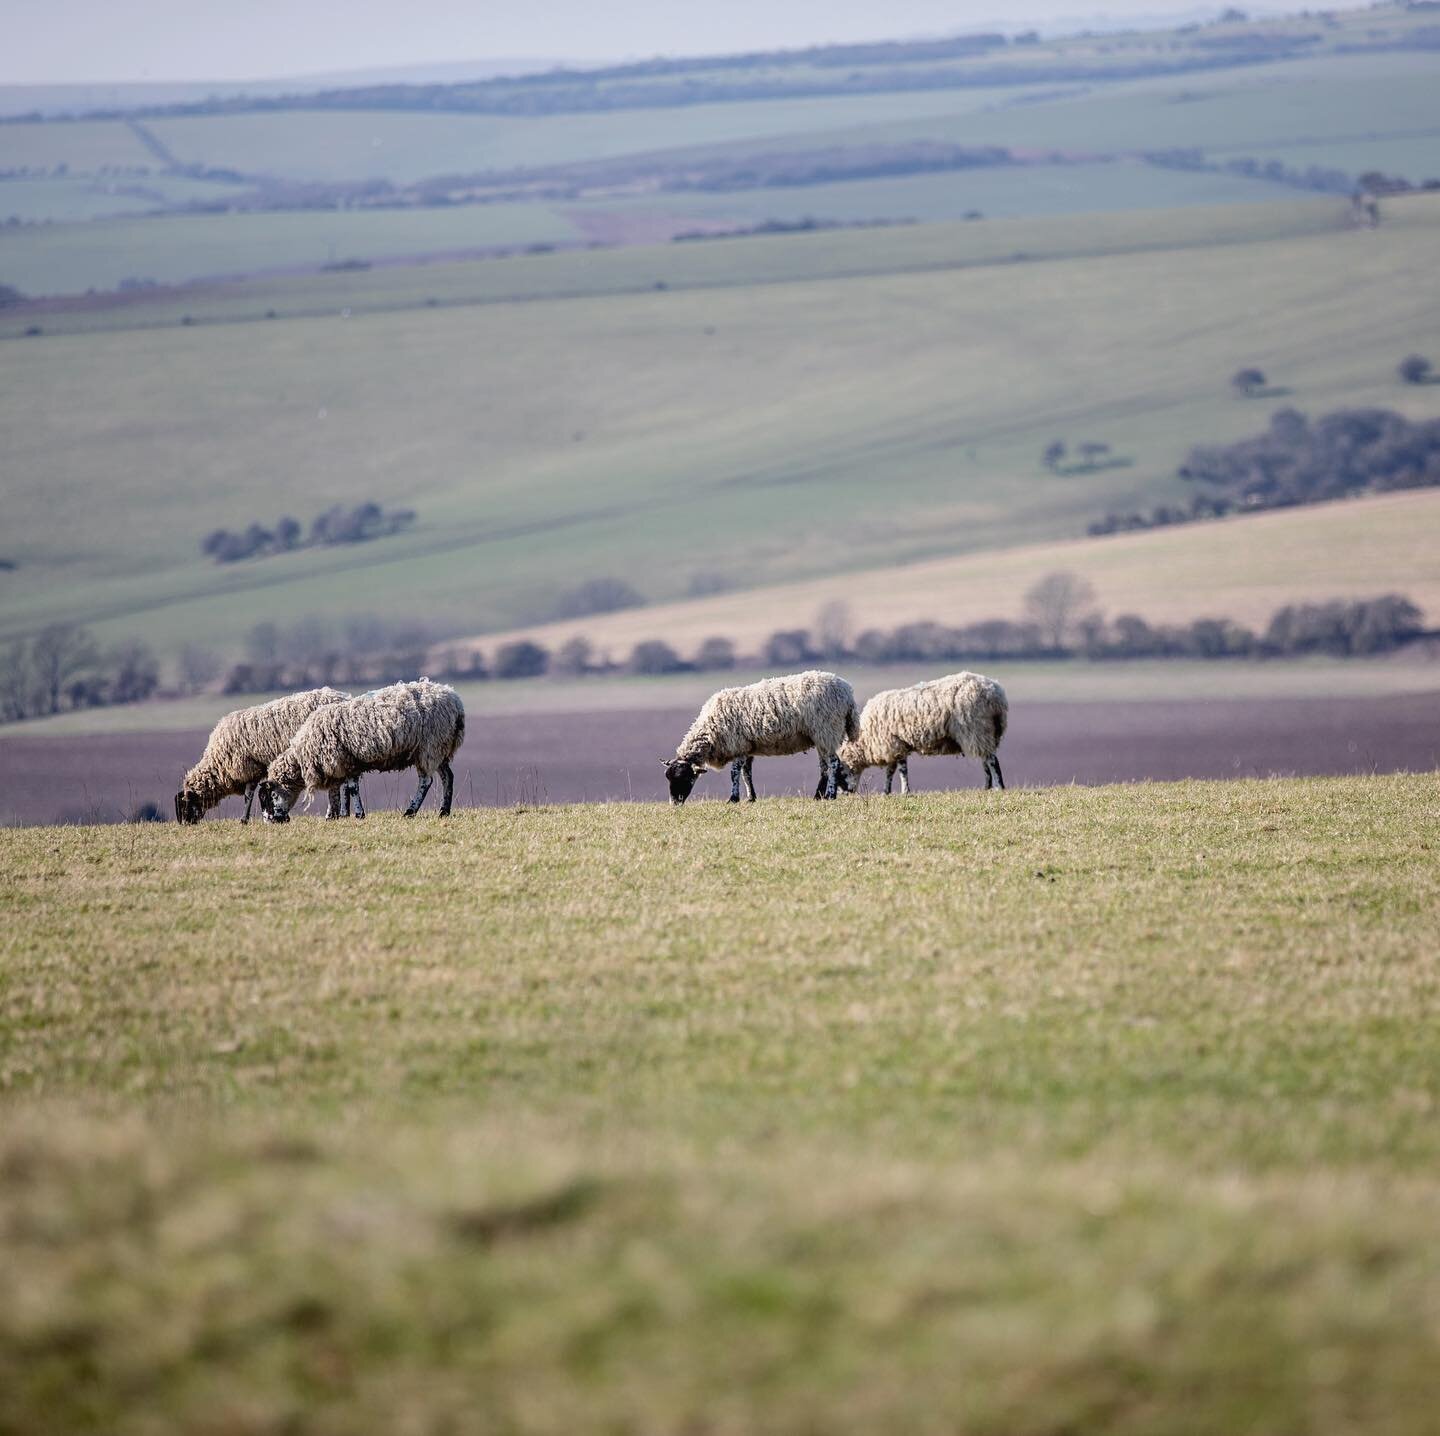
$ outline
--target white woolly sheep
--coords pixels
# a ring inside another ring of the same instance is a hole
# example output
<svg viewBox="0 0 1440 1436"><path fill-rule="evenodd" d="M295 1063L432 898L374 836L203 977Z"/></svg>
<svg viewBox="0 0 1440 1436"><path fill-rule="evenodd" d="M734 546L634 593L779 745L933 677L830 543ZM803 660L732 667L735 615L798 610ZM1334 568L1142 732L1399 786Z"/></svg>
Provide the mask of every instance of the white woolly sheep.
<svg viewBox="0 0 1440 1436"><path fill-rule="evenodd" d="M350 695L326 686L228 713L215 725L200 759L188 773L175 797L175 820L186 825L200 822L206 812L227 797L244 794L245 804L242 824L250 819L254 795L271 762L286 749L299 728L318 708L346 701ZM347 785L344 795L347 814L352 792L358 805L358 785ZM339 814L339 793L331 793L331 817Z"/></svg>
<svg viewBox="0 0 1440 1436"><path fill-rule="evenodd" d="M879 692L867 702L861 714L859 736L840 748L841 786L852 792L865 768L884 765L886 772L885 794L890 794L896 770L900 773L902 794L908 792L908 756L960 755L983 760L987 790L996 782L1005 787L996 752L1007 727L1008 703L1003 688L991 679L966 671L904 688Z"/></svg>
<svg viewBox="0 0 1440 1436"><path fill-rule="evenodd" d="M287 749L273 760L259 790L261 810L269 821L284 822L301 791L311 794L374 771L397 771L415 766L419 779L418 788L404 814L408 819L419 810L437 772L442 782L441 817L450 814L453 795L453 772L449 762L464 740L465 720L462 702L453 688L424 679L398 683L316 711L298 730Z"/></svg>
<svg viewBox="0 0 1440 1436"><path fill-rule="evenodd" d="M829 672L809 671L798 674L771 678L746 686L723 689L710 696L665 769L672 805L683 805L701 773L731 764L731 802L738 802L742 776L750 802L756 798L751 771L754 756L783 756L817 749L821 775L814 797L832 799L836 796L838 752L843 742L858 736L858 713L851 684Z"/></svg>

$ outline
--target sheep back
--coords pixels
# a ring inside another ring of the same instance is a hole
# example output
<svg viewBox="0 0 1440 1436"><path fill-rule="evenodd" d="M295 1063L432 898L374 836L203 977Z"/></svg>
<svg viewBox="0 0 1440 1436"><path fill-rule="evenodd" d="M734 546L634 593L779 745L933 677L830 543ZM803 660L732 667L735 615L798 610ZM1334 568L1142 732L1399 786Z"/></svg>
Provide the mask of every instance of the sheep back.
<svg viewBox="0 0 1440 1436"><path fill-rule="evenodd" d="M296 733L318 709L348 700L350 695L327 686L298 693L232 712L219 719L197 764L186 774L183 789L199 794L208 807L244 791L248 785L265 777L270 764L286 750Z"/></svg>
<svg viewBox="0 0 1440 1436"><path fill-rule="evenodd" d="M425 679L394 684L317 711L298 729L287 750L270 763L268 777L288 788L302 787L310 794L370 772L396 771L413 767L423 775L433 774L462 744L465 732L464 708L458 693L449 686Z"/></svg>
<svg viewBox="0 0 1440 1436"><path fill-rule="evenodd" d="M832 673L814 670L720 690L708 699L676 751L677 758L720 769L740 756L782 756L802 752L812 747L833 756L847 739L858 732L858 712L851 684Z"/></svg>
<svg viewBox="0 0 1440 1436"><path fill-rule="evenodd" d="M924 756L956 755L984 759L994 755L1007 728L1008 702L1002 686L985 676L966 671L899 689L880 691L867 702L861 714L859 738L841 748L840 758L853 773L872 766L887 766L915 753Z"/></svg>

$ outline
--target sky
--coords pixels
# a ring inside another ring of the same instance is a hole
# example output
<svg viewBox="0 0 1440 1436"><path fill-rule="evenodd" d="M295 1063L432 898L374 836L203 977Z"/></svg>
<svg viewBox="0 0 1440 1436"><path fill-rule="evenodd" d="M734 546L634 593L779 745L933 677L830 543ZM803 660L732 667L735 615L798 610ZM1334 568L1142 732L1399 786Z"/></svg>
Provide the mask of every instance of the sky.
<svg viewBox="0 0 1440 1436"><path fill-rule="evenodd" d="M665 54L692 54L958 32L991 24L1002 14L1010 25L1071 19L1077 29L1100 12L1116 18L1194 13L1198 0L1098 0L1093 9L1083 0L887 0L688 0L346 0L0 0L0 84L34 84L253 79L423 63L530 56L588 63Z"/></svg>

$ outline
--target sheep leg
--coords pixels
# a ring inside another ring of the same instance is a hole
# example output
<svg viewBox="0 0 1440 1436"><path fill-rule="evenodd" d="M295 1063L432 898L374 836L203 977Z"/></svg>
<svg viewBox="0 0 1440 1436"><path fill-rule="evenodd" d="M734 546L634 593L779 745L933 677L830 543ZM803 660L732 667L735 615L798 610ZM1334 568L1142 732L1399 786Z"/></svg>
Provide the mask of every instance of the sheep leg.
<svg viewBox="0 0 1440 1436"><path fill-rule="evenodd" d="M908 775L908 758L902 758L897 763L900 779L900 791L901 795L907 795L910 790Z"/></svg>
<svg viewBox="0 0 1440 1436"><path fill-rule="evenodd" d="M354 817L358 820L365 820L366 814L360 792L359 779L353 779L348 787L353 798L354 808Z"/></svg>
<svg viewBox="0 0 1440 1436"><path fill-rule="evenodd" d="M1005 786L997 756L992 754L986 761L986 771L987 777L986 786L988 790L992 785L992 774L1000 789L1004 790Z"/></svg>
<svg viewBox="0 0 1440 1436"><path fill-rule="evenodd" d="M746 756L743 761L742 776L747 795L747 802L756 802L756 791L754 786L752 774L753 764L753 756Z"/></svg>
<svg viewBox="0 0 1440 1436"><path fill-rule="evenodd" d="M817 752L819 767L819 779L813 796L817 800L823 800L827 795L826 791L827 779L827 761L825 757ZM834 796L833 786L828 796Z"/></svg>
<svg viewBox="0 0 1440 1436"><path fill-rule="evenodd" d="M241 821L244 825L250 821L253 801L258 787L258 779L247 784L244 791L245 806Z"/></svg>
<svg viewBox="0 0 1440 1436"><path fill-rule="evenodd" d="M740 783L743 766L743 758L737 758L731 764L731 792L728 802L737 804L740 800Z"/></svg>
<svg viewBox="0 0 1440 1436"><path fill-rule="evenodd" d="M413 818L422 804L427 794L433 780L433 776L429 774L422 774L416 791L404 814L405 818Z"/></svg>
<svg viewBox="0 0 1440 1436"><path fill-rule="evenodd" d="M441 764L438 770L442 783L442 798L440 812L441 817L447 816L451 813L454 779L453 771L448 761Z"/></svg>
<svg viewBox="0 0 1440 1436"><path fill-rule="evenodd" d="M896 762L892 762L887 765L886 770L885 795L888 796L892 794L893 781L898 765Z"/></svg>
<svg viewBox="0 0 1440 1436"><path fill-rule="evenodd" d="M342 785L328 788L327 797L327 811L325 817L326 821L339 820L340 814Z"/></svg>
<svg viewBox="0 0 1440 1436"><path fill-rule="evenodd" d="M831 755L826 759L822 759L822 763L825 773L825 788L824 797L828 800L835 800L837 795L839 760L837 756Z"/></svg>

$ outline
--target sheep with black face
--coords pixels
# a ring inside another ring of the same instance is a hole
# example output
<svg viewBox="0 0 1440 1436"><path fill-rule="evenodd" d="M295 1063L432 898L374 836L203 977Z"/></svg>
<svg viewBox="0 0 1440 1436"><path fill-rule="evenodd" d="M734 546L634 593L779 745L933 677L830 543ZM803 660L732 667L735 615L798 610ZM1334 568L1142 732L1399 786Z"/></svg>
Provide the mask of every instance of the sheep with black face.
<svg viewBox="0 0 1440 1436"><path fill-rule="evenodd" d="M722 689L709 698L665 768L672 805L682 805L705 770L731 767L731 802L739 803L742 777L749 802L756 798L750 767L755 756L784 756L816 749L821 773L814 797L835 798L839 746L858 735L858 713L852 685L831 672L809 671L797 674L770 678L745 686Z"/></svg>
<svg viewBox="0 0 1440 1436"><path fill-rule="evenodd" d="M174 800L176 822L183 824L200 823L206 812L228 797L243 795L246 803L241 823L249 821L256 789L272 761L285 750L300 727L319 708L347 701L350 695L326 686L231 712L219 720L209 738L199 762L189 770ZM352 794L358 806L358 785L346 786L343 795L347 812ZM331 816L339 816L341 791L331 794Z"/></svg>
<svg viewBox="0 0 1440 1436"><path fill-rule="evenodd" d="M261 808L268 821L284 823L301 792L312 793L357 779L364 772L416 769L420 782L404 816L414 817L437 774L442 781L441 817L451 812L454 779L450 761L465 737L464 707L454 688L425 679L398 683L316 711L296 733L288 747L272 761L258 791Z"/></svg>

